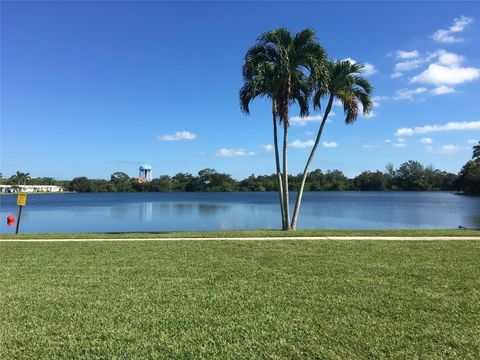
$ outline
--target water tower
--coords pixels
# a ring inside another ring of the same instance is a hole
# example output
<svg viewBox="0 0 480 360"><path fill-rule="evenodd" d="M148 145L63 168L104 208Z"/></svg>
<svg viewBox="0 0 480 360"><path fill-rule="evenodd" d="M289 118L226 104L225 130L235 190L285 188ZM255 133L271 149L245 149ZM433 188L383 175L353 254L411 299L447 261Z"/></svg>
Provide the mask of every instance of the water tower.
<svg viewBox="0 0 480 360"><path fill-rule="evenodd" d="M139 178L142 179L144 180L142 181L151 181L152 179L152 169L151 165L144 163L139 167Z"/></svg>

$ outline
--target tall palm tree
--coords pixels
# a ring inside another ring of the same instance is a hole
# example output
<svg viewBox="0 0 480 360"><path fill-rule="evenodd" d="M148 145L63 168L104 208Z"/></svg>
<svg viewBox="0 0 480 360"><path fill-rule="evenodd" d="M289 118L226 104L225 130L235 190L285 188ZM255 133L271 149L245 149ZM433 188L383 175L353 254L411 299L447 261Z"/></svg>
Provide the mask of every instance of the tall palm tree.
<svg viewBox="0 0 480 360"><path fill-rule="evenodd" d="M479 143L477 145L473 146L473 154L472 159L480 159L480 140Z"/></svg>
<svg viewBox="0 0 480 360"><path fill-rule="evenodd" d="M248 104L257 96L270 98L272 102L272 113L274 125L274 141L277 171L280 195L283 230L290 230L290 224L288 186L288 165L287 158L289 115L289 106L296 102L299 106L301 116L306 116L308 112L308 101L310 94L310 90L315 83L325 81L326 70L325 66L327 59L325 50L316 40L314 31L310 29L303 30L294 36L287 29L280 28L261 34L254 45L247 51L243 68L244 85L240 91L241 107L244 112L248 114ZM283 172L280 176L280 163L277 136L276 120L283 126Z"/></svg>
<svg viewBox="0 0 480 360"><path fill-rule="evenodd" d="M328 97L327 105L319 128L315 142L305 166L303 173L299 191L297 195L291 226L292 229L296 229L297 221L304 189L305 182L308 174L308 170L314 156L335 98L341 102L344 108L345 118L346 125L354 123L362 106L364 114L368 114L372 108L372 102L371 97L372 87L368 80L360 76L363 69L363 65L346 60L343 61L330 61L328 65L329 75L329 82L325 85L322 81L317 85L313 99L313 105L315 109L321 109L321 98Z"/></svg>
<svg viewBox="0 0 480 360"><path fill-rule="evenodd" d="M22 185L20 184L26 185L27 181L31 179L31 177L29 173L25 173L18 171L17 171L15 175L13 175L12 180L15 181L16 181L17 185Z"/></svg>
<svg viewBox="0 0 480 360"><path fill-rule="evenodd" d="M244 84L240 91L240 106L242 111L247 115L250 113L249 106L251 101L256 97L267 97L272 103L272 111L274 143L276 170L277 179L282 222L282 228L284 228L286 223L283 199L283 188L281 174L280 162L278 146L277 120L278 116L278 106L275 97L277 81L273 66L267 63L264 63L256 69L255 73L250 73L249 77L244 77ZM247 62L244 66L247 66Z"/></svg>

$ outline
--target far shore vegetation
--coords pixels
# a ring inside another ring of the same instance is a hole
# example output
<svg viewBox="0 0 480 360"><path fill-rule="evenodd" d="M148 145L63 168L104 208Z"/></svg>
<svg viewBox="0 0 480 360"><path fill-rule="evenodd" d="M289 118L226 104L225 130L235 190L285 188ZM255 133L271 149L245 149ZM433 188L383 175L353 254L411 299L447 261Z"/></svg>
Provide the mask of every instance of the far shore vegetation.
<svg viewBox="0 0 480 360"><path fill-rule="evenodd" d="M306 179L304 191L450 191L473 195L480 195L480 162L478 158L469 162L464 166L459 174L452 173L436 169L432 166L425 166L416 161L409 161L402 164L396 169L391 164L387 165L384 171L365 171L353 178L349 178L339 170L330 170L323 172L319 169L310 172ZM18 172L9 178L0 180L0 184L11 185L60 185L65 191L74 192L231 192L235 191L248 192L278 191L278 180L276 174L268 175L252 175L242 180L236 180L231 175L218 172L213 169L202 169L197 176L187 173L179 173L174 176L162 175L149 182L141 183L131 178L125 172L117 172L112 174L110 180L100 179L89 179L85 177L77 177L71 180L57 180L51 177L33 178L27 173ZM289 191L298 191L302 178L302 174L289 175Z"/></svg>

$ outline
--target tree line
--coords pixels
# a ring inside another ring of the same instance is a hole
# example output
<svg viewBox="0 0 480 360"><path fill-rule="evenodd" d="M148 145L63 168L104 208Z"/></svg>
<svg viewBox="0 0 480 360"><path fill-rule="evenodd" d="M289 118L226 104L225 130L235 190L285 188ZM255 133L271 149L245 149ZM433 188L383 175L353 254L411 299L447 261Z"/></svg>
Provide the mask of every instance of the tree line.
<svg viewBox="0 0 480 360"><path fill-rule="evenodd" d="M308 174L304 187L304 191L454 191L474 195L480 195L480 158L467 162L459 174L439 170L430 165L425 166L418 162L411 160L401 164L396 170L391 163L386 166L384 171L365 171L353 178L348 178L341 170L329 170L324 172L318 168ZM253 174L242 180L236 180L231 175L219 172L213 169L202 169L196 176L189 173L179 173L173 176L162 175L149 182L140 183L122 172L116 172L112 174L110 180L100 179L89 179L85 177L77 177L71 180L57 180L48 177L40 178L31 178L28 173L19 172L11 177L2 181L3 184L16 185L60 185L67 191L82 192L231 192L235 191L248 192L278 191L278 183L277 174L255 176ZM296 191L300 188L303 174L289 175L289 191Z"/></svg>

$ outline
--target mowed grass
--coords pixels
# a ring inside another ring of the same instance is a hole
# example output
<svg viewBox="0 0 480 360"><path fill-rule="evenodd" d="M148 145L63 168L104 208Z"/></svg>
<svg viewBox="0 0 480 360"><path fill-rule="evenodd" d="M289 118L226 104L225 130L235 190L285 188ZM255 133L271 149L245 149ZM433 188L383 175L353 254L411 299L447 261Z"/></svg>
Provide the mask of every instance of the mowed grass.
<svg viewBox="0 0 480 360"><path fill-rule="evenodd" d="M123 242L17 243L0 243L0 359L140 359L205 358L228 359L440 359L480 359L480 242L476 241L285 241Z"/></svg>
<svg viewBox="0 0 480 360"><path fill-rule="evenodd" d="M312 237L333 236L480 236L480 230L438 229L387 230L339 230L317 229L307 230L285 231L269 229L263 230L236 230L212 231L166 232L115 232L93 233L54 233L12 234L0 234L0 240L5 239L66 239L111 238L185 238L200 237L198 238L221 237L304 237L308 236Z"/></svg>

